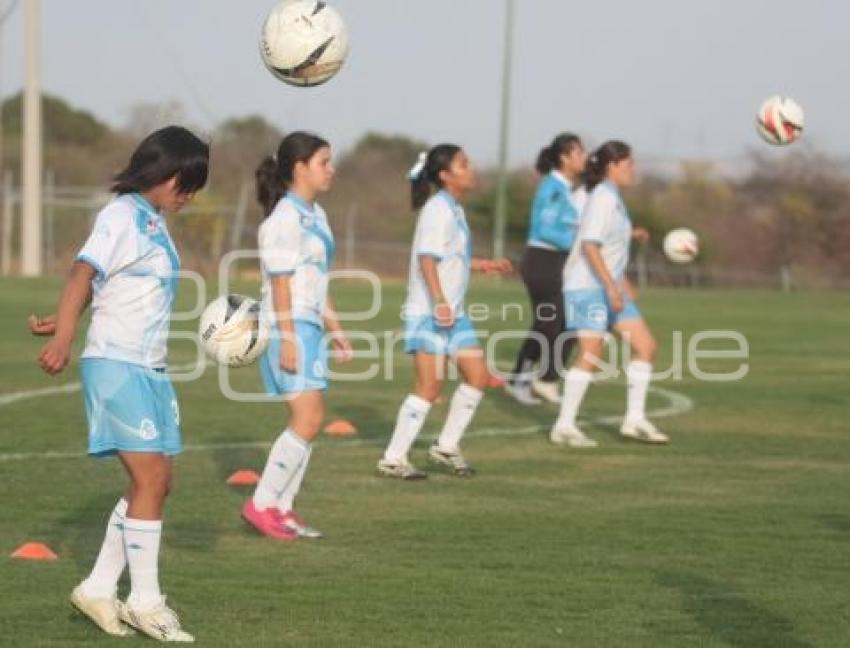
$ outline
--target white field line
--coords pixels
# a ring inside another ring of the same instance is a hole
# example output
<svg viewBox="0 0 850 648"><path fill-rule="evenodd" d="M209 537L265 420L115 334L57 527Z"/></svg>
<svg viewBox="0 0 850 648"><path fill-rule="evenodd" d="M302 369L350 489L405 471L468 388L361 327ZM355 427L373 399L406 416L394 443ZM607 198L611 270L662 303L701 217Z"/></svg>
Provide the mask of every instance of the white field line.
<svg viewBox="0 0 850 648"><path fill-rule="evenodd" d="M650 391L666 399L665 405L649 411L646 415L653 419L667 418L685 414L694 409L693 399L678 392L658 387L650 387ZM184 446L184 452L206 452L220 450L243 449L264 449L270 447L272 440L226 443L190 444ZM481 438L528 435L540 432L545 427L538 425L519 428L515 427L471 429L465 438ZM0 462L42 459L66 459L88 457L84 452L50 452L28 453L0 453ZM69 393L80 389L80 383L71 383L62 387L33 390L17 394L30 394L17 399L29 398L58 393ZM333 447L352 447L370 445L383 445L384 439L370 439L355 438L333 441ZM621 415L587 418L584 422L606 425L618 424L622 419ZM0 400L0 407L8 402ZM15 394L8 394L7 398Z"/></svg>

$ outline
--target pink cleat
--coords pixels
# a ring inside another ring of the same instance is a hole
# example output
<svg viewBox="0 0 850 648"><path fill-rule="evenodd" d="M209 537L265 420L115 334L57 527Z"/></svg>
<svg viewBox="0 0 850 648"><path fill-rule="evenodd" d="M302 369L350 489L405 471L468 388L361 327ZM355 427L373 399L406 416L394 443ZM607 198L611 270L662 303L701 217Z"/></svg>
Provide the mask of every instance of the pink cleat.
<svg viewBox="0 0 850 648"><path fill-rule="evenodd" d="M299 537L297 532L283 524L283 517L280 511L275 508L268 508L262 511L257 510L252 499L248 499L244 505L241 512L242 518L259 532L265 536L284 541L290 541L295 540Z"/></svg>

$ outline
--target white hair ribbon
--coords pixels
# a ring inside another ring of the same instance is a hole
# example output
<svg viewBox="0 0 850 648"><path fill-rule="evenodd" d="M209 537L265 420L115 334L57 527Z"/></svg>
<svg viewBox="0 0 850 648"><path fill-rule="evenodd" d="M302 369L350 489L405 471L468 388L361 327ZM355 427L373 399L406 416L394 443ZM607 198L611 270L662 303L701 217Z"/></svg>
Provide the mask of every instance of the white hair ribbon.
<svg viewBox="0 0 850 648"><path fill-rule="evenodd" d="M418 157L416 162L408 173L408 180L413 181L418 180L425 169L428 157L428 152L421 152Z"/></svg>

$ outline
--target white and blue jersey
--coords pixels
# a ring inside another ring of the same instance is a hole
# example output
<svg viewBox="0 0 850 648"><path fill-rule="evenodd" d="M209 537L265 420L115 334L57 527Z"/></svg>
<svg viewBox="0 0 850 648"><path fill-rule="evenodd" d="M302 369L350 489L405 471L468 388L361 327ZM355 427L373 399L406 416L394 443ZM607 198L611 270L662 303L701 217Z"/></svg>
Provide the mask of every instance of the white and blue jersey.
<svg viewBox="0 0 850 648"><path fill-rule="evenodd" d="M280 200L273 211L261 224L258 234L259 251L263 277L262 296L263 313L271 324L276 324L270 279L277 276L287 276L291 278L290 285L292 300L292 319L309 322L322 327L327 298L328 274L335 255L335 242L324 211L319 204L309 205L297 195L291 192Z"/></svg>
<svg viewBox="0 0 850 648"><path fill-rule="evenodd" d="M133 363L152 368L165 368L171 310L175 298L180 260L163 218L140 194L128 194L116 198L98 213L92 233L75 259L93 266L97 274L93 282L92 313L83 358L103 358Z"/></svg>
<svg viewBox="0 0 850 648"><path fill-rule="evenodd" d="M624 278L629 259L629 252L632 234L632 224L627 210L616 187L612 183L605 182L596 186L591 193L581 218L574 247L565 265L563 283L565 290L603 289L603 285L591 268L581 248L582 243L591 242L598 245L605 264L613 280L619 283Z"/></svg>
<svg viewBox="0 0 850 648"><path fill-rule="evenodd" d="M275 333L260 361L260 371L267 392L273 395L299 393L304 391L323 390L327 388L327 350L324 332L324 318L327 302L328 276L335 254L335 242L324 211L317 203L310 205L291 191L280 200L273 211L261 225L258 234L259 250L263 276L262 314L272 325ZM272 290L272 278L281 276L289 277L295 334L297 345L298 367L296 373L288 374L280 368L281 333L278 329Z"/></svg>
<svg viewBox="0 0 850 648"><path fill-rule="evenodd" d="M582 249L582 244L588 242L598 245L603 261L613 281L619 285L624 282L632 235L632 225L627 209L615 185L605 182L596 186L590 195L580 221L575 245L565 265L563 281L567 314L567 328L573 330L591 330L604 331L622 321L639 318L640 314L635 304L624 296L624 309L616 314L612 309L602 283L592 269Z"/></svg>
<svg viewBox="0 0 850 648"><path fill-rule="evenodd" d="M128 194L117 197L98 214L91 235L75 259L93 266L96 272L92 285L91 321L81 363L81 373L89 430L89 454L108 455L119 451L176 454L181 450L179 410L174 390L165 371L170 318L175 296L180 261L163 217L139 194Z"/></svg>
<svg viewBox="0 0 850 648"><path fill-rule="evenodd" d="M573 245L581 213L588 196L583 186L573 188L565 177L558 170L553 170L540 181L536 192L531 211L527 246L562 252L569 252Z"/></svg>
<svg viewBox="0 0 850 648"><path fill-rule="evenodd" d="M433 315L433 303L418 262L421 256L430 256L436 260L439 280L446 301L452 308L456 317L464 314L464 302L470 279L472 258L472 242L463 207L447 191L440 191L431 197L421 209L416 225L411 254L407 297L404 307L405 319Z"/></svg>
<svg viewBox="0 0 850 648"><path fill-rule="evenodd" d="M465 314L465 298L470 279L472 260L472 241L464 210L454 197L445 191L439 191L428 200L421 210L417 222L412 246L407 296L403 309L403 317L406 327L406 352L411 353L422 352L453 356L460 348L479 346L470 322ZM452 309L455 317L455 324L448 328L437 326L433 316L434 305L421 270L420 259L423 255L435 258L439 280L445 299Z"/></svg>

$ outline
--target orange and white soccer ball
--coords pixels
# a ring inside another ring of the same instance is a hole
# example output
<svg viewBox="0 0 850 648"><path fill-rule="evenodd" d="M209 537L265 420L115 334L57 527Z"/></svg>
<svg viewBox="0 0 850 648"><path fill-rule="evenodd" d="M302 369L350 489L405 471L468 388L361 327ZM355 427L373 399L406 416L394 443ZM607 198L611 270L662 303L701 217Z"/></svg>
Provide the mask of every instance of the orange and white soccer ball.
<svg viewBox="0 0 850 648"><path fill-rule="evenodd" d="M759 109L756 120L756 129L758 133L767 143L778 146L791 144L801 137L805 121L804 111L793 99L781 96L773 96L766 100Z"/></svg>
<svg viewBox="0 0 850 648"><path fill-rule="evenodd" d="M663 243L663 249L665 254L670 261L681 264L692 262L699 255L699 240L696 234L691 230L687 228L679 228L671 231L665 236Z"/></svg>

